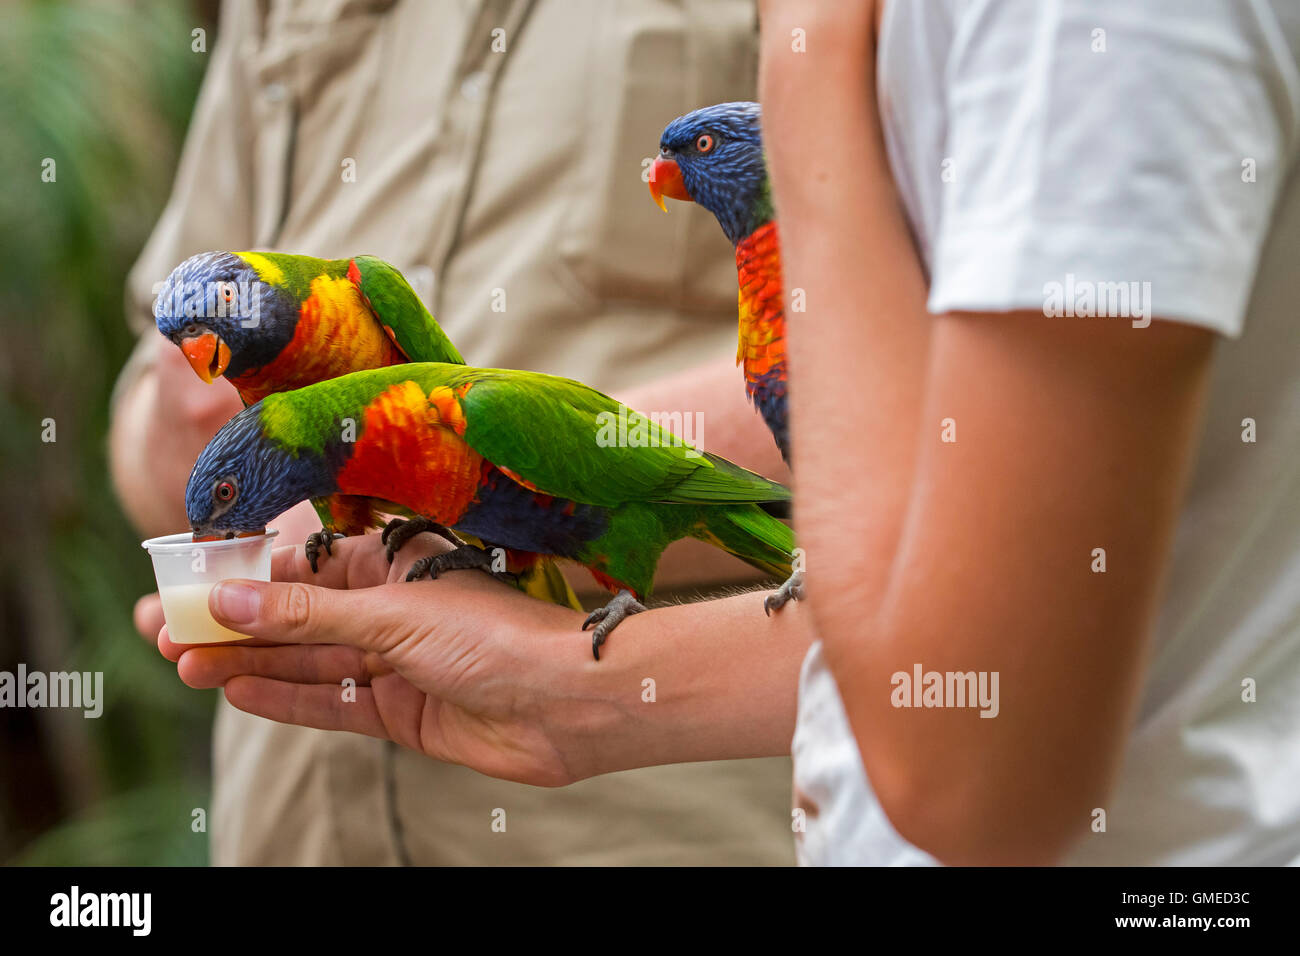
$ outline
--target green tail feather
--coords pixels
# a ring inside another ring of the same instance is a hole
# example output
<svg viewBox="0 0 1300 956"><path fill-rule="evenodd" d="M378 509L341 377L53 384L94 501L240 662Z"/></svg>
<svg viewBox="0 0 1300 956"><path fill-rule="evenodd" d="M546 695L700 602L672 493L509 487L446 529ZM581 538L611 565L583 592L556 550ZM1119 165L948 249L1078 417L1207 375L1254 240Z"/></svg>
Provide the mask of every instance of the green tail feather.
<svg viewBox="0 0 1300 956"><path fill-rule="evenodd" d="M756 505L739 505L734 507L714 507L705 512L700 522L692 532L693 536L722 548L729 553L775 577L784 579L792 573L792 552L796 542L792 529L766 513Z"/></svg>

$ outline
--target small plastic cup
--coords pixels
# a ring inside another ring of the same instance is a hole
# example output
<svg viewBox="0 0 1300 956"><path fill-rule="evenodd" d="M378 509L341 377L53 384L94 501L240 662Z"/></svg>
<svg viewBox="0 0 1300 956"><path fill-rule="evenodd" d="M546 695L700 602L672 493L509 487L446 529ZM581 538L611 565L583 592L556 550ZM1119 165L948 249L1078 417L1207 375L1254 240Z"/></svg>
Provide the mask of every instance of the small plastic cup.
<svg viewBox="0 0 1300 956"><path fill-rule="evenodd" d="M151 557L170 639L175 644L203 644L245 640L248 636L223 627L212 618L208 608L208 596L213 586L222 579L241 578L270 581L273 540L279 531L270 529L265 534L210 541L194 541L191 533L187 532L154 538L141 543Z"/></svg>

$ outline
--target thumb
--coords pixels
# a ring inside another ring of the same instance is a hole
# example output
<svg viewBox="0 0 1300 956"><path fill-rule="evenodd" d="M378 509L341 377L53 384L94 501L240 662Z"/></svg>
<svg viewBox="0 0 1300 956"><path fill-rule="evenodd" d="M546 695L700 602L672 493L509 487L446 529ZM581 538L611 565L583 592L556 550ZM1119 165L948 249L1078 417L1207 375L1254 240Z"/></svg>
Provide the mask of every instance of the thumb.
<svg viewBox="0 0 1300 956"><path fill-rule="evenodd" d="M320 587L296 582L264 582L248 580L227 580L216 585L209 595L209 609L218 622L241 633L279 643L343 644L378 653L384 652L393 641L392 629L386 626L384 604L367 593L369 589L351 591Z"/></svg>

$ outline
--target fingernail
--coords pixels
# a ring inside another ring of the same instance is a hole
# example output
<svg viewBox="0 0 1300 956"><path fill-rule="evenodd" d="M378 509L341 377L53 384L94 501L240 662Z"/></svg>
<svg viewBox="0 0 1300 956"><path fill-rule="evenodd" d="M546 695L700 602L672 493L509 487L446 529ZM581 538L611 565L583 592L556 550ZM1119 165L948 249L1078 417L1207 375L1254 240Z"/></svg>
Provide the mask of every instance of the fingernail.
<svg viewBox="0 0 1300 956"><path fill-rule="evenodd" d="M213 589L210 600L213 607L219 616L229 622L239 624L253 623L257 620L260 610L261 598L259 590L249 585L222 582L216 585Z"/></svg>

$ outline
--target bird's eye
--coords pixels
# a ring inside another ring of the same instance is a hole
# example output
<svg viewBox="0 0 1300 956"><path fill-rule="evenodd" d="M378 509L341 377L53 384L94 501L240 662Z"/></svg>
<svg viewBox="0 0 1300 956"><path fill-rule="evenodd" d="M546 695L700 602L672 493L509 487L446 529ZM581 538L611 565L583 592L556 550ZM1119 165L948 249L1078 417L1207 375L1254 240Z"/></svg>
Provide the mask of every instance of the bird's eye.
<svg viewBox="0 0 1300 956"><path fill-rule="evenodd" d="M217 500L224 503L230 502L234 499L236 492L235 486L229 481L222 481L217 483L214 489L214 495Z"/></svg>
<svg viewBox="0 0 1300 956"><path fill-rule="evenodd" d="M700 153L707 153L713 149L715 142L713 136L706 133L699 136L695 142L695 148Z"/></svg>
<svg viewBox="0 0 1300 956"><path fill-rule="evenodd" d="M219 290L225 302L230 303L234 297L234 288L229 282L222 282L219 287Z"/></svg>

